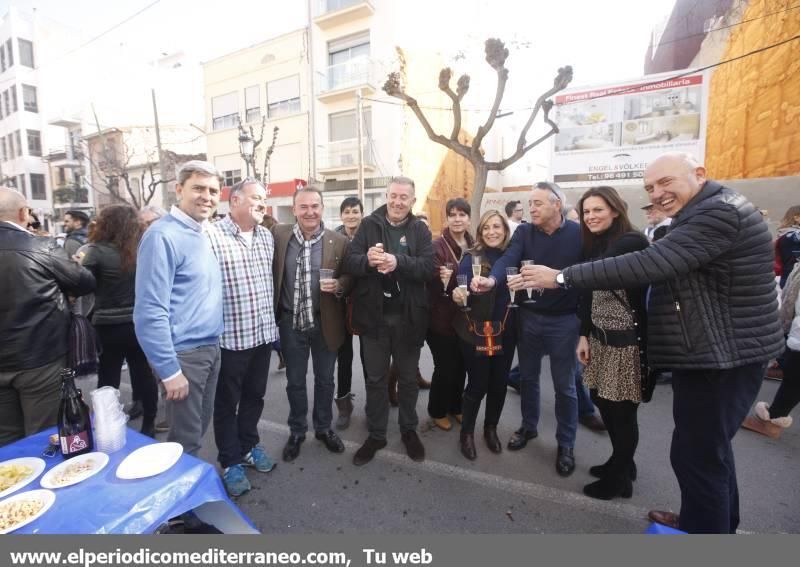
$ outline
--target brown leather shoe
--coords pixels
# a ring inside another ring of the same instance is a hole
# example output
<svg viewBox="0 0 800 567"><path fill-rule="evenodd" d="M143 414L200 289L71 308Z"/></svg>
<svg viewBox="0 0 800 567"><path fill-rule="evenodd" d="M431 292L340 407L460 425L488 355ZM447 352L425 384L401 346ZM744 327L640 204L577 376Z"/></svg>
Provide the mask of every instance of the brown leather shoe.
<svg viewBox="0 0 800 567"><path fill-rule="evenodd" d="M496 427L492 427L486 426L484 429L484 438L487 446L492 453L499 454L502 452L502 444L499 439L497 435Z"/></svg>
<svg viewBox="0 0 800 567"><path fill-rule="evenodd" d="M386 447L388 442L384 439L380 440L368 437L362 446L358 449L354 455L353 460L354 465L361 466L371 461L374 457L376 452Z"/></svg>
<svg viewBox="0 0 800 567"><path fill-rule="evenodd" d="M593 431L598 432L602 432L607 430L607 429L601 418L594 414L583 416L579 417L579 422L584 426Z"/></svg>
<svg viewBox="0 0 800 567"><path fill-rule="evenodd" d="M397 386L398 381L396 371L394 365L392 365L389 372L388 381L388 385L389 401L391 406L396 407L399 405Z"/></svg>
<svg viewBox="0 0 800 567"><path fill-rule="evenodd" d="M463 430L460 434L460 449L465 458L470 460L474 460L477 458L477 454L474 439L474 434L471 432L463 432Z"/></svg>
<svg viewBox="0 0 800 567"><path fill-rule="evenodd" d="M652 510L648 512L648 519L652 521L675 529L679 529L679 515L669 511Z"/></svg>
<svg viewBox="0 0 800 567"><path fill-rule="evenodd" d="M425 390L430 389L431 385L431 382L422 377L419 368L417 368L417 380L419 389L423 389Z"/></svg>
<svg viewBox="0 0 800 567"><path fill-rule="evenodd" d="M401 433L401 439L406 448L407 454L412 460L417 462L424 461L425 457L425 450L416 432L416 431L411 430Z"/></svg>

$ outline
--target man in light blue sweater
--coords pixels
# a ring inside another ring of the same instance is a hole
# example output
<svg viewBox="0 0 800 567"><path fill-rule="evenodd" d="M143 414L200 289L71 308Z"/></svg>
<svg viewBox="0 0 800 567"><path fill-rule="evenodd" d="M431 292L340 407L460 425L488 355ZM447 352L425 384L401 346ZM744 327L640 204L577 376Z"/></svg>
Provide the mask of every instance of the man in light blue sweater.
<svg viewBox="0 0 800 567"><path fill-rule="evenodd" d="M176 191L179 201L166 216L151 226L142 238L138 251L134 321L137 338L151 365L165 387L170 429L168 439L182 444L185 452L196 456L213 414L214 399L220 364L219 338L223 331L222 291L220 269L207 238L203 234L209 218L219 201L222 178L213 165L203 161L189 161L179 170Z"/></svg>

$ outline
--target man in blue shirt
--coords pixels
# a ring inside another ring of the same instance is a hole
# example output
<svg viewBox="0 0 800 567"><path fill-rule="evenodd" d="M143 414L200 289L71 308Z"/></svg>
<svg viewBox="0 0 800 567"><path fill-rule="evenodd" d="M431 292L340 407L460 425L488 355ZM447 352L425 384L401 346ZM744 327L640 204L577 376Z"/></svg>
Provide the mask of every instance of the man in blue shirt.
<svg viewBox="0 0 800 567"><path fill-rule="evenodd" d="M556 436L558 447L556 469L560 476L569 476L575 469L574 448L578 415L578 407L574 375L577 362L575 354L579 332L579 322L576 315L578 293L569 289L546 290L541 296L534 295L535 303L524 303L520 309L520 333L518 347L521 374L520 383L522 425L512 436L508 444L509 450L519 450L525 447L528 441L538 436L537 428L540 410L540 392L539 381L542 357L549 356L555 392ZM532 260L537 264L566 267L581 261L580 229L577 223L567 221L561 213L565 197L556 184L541 182L536 184L530 195L530 207L531 223L524 223L517 228L505 253L494 265L490 276L472 279L473 291L489 291L499 282L506 282L506 267L520 267L522 260Z"/></svg>
<svg viewBox="0 0 800 567"><path fill-rule="evenodd" d="M209 217L218 205L222 178L213 165L203 161L189 161L179 170L176 191L179 201L167 216L152 225L144 234L138 250L134 320L137 338L151 365L165 388L168 406L169 440L181 443L188 454L196 455L213 414L214 399L220 364L219 338L223 331L222 289L220 267L208 240L204 235Z"/></svg>

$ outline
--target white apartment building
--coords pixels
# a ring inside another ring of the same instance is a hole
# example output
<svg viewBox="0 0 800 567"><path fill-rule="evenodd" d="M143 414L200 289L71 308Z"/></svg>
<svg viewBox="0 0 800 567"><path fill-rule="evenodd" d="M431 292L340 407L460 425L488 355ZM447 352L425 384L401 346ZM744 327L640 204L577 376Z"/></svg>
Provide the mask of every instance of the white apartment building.
<svg viewBox="0 0 800 567"><path fill-rule="evenodd" d="M69 155L62 128L55 128L47 123L48 99L44 93L51 85L45 75L55 66L50 63L70 44L70 35L68 31L49 21L22 13L12 8L0 19L0 181L17 188L24 193L46 229L52 229L54 211L52 194L53 186L48 165L43 159L52 152L48 140L54 141L53 153L63 152L66 159L61 162L65 185L75 176L74 168L79 166L73 155ZM84 208L92 207L91 199L87 197L74 205Z"/></svg>

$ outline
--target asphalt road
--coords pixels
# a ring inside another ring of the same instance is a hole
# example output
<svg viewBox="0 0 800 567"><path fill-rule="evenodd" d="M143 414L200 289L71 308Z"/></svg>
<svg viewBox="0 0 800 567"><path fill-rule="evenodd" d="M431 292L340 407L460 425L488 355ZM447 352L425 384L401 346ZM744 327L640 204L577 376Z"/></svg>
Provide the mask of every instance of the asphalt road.
<svg viewBox="0 0 800 567"><path fill-rule="evenodd" d="M556 449L553 393L548 364L543 365L541 418L538 437L520 452L489 453L482 440L479 415L476 442L479 459L470 463L458 450L458 428L445 432L432 427L426 411L428 392L421 390L417 407L427 457L424 463L413 463L405 454L397 426L397 408L390 412L389 446L378 453L374 461L360 468L352 465L352 455L366 437L364 383L359 361L355 364L353 382L356 407L350 429L340 433L346 445L345 454L331 454L309 433L296 462L279 464L270 474L247 471L254 489L235 501L264 534L344 534L640 533L647 528L646 511L652 508L678 510L680 493L669 463L672 394L670 386L658 385L652 403L642 405L639 412L640 442L637 454L638 476L632 498L604 502L584 497L582 487L593 480L587 467L604 462L610 453L608 437L579 426L576 450L577 470L567 479L559 477L554 468ZM800 533L800 493L797 489L800 467L800 426L795 425L775 441L742 429L734 440L741 501L741 531L759 533ZM273 355L265 409L260 424L261 444L278 459L288 434L288 404L285 392L285 372L276 370L277 360ZM504 443L520 423L519 396L510 389L498 433ZM201 457L213 463L217 456L212 431L206 436ZM422 353L420 366L425 377L431 376L432 360L427 346ZM759 399L770 401L779 383L765 380ZM309 374L309 392L313 392L313 377ZM130 394L123 386L123 397Z"/></svg>

